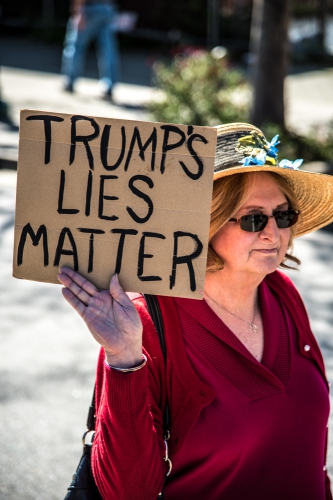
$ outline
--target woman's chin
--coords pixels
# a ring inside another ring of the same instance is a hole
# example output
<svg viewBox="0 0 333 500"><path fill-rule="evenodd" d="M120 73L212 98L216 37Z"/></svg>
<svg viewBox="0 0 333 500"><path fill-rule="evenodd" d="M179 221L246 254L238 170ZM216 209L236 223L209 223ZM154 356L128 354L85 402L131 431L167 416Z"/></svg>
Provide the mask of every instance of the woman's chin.
<svg viewBox="0 0 333 500"><path fill-rule="evenodd" d="M265 275L269 274L273 272L277 269L280 264L282 259L278 258L277 254L274 256L267 256L264 258L257 259L255 264L253 267L255 271L259 274Z"/></svg>

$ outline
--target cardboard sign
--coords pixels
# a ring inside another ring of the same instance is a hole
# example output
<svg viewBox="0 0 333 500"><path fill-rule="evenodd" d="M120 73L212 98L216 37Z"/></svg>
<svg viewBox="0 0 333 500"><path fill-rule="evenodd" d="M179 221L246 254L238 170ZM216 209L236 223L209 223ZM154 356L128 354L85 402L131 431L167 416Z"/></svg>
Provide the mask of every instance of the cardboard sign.
<svg viewBox="0 0 333 500"><path fill-rule="evenodd" d="M24 110L21 114L17 190L13 277L58 284L57 273L60 266L68 266L79 272L101 289L108 289L111 275L116 272L124 289L128 291L196 298L201 299L205 274L216 141L217 134L214 128L101 118Z"/></svg>

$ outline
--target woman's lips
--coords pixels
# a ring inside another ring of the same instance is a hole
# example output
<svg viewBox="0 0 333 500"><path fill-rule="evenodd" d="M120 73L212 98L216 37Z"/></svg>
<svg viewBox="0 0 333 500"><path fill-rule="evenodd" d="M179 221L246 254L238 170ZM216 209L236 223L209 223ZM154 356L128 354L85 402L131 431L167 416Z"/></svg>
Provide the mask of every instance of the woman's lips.
<svg viewBox="0 0 333 500"><path fill-rule="evenodd" d="M255 249L254 251L265 254L273 254L277 253L277 248L273 248L275 249Z"/></svg>

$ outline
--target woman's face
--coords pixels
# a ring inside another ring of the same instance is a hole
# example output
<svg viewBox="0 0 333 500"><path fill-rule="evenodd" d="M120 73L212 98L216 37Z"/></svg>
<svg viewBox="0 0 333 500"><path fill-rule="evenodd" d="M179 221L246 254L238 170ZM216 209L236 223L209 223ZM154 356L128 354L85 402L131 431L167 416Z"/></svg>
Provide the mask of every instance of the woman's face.
<svg viewBox="0 0 333 500"><path fill-rule="evenodd" d="M282 261L287 251L290 234L290 228L278 229L276 222L273 218L268 220L266 227L262 231L253 233L242 230L239 222L227 222L212 239L211 244L213 249L222 259L225 264L223 271L224 275L229 272L240 274L247 273L265 276L275 270ZM258 214L273 215L276 211L288 209L287 199L275 182L266 173L258 173L249 188L245 202L233 217L238 219L244 215Z"/></svg>

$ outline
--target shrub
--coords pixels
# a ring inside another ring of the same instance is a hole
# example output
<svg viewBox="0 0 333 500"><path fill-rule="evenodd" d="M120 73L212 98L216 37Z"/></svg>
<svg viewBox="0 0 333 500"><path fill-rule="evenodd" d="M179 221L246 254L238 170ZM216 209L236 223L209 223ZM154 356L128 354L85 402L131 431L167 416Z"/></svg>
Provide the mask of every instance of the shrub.
<svg viewBox="0 0 333 500"><path fill-rule="evenodd" d="M155 120L164 122L212 126L224 123L247 120L248 105L250 98L249 86L241 72L232 68L225 57L215 58L209 53L201 50L192 50L175 56L169 66L159 62L154 64L155 83L163 92L164 98L150 103L149 108Z"/></svg>

